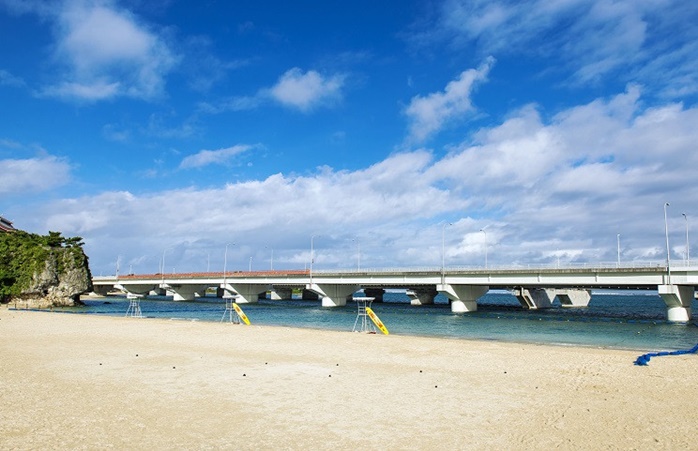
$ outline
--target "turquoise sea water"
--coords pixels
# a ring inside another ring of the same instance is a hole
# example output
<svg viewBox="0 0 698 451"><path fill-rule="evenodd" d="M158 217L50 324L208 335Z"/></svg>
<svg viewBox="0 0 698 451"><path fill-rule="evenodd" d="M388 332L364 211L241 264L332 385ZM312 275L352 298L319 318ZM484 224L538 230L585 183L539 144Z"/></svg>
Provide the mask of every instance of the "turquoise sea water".
<svg viewBox="0 0 698 451"><path fill-rule="evenodd" d="M373 308L392 334L446 337L456 339L474 339L564 345L576 345L645 351L687 349L698 343L697 317L686 324L667 323L665 306L658 294L641 292L593 293L589 306L584 308L566 308L556 305L553 309L535 310L523 310L514 296L506 292L490 292L479 300L477 313L453 314L446 299L438 295L434 305L411 306L406 295L400 292L386 292L382 303L374 303ZM240 304L253 324L351 331L357 317L357 306L352 301L342 308L322 308L319 301L287 300L277 301L262 300L254 304ZM213 297L200 298L196 301L174 302L171 298L154 296L139 301L143 317L166 318L219 322L225 311L225 300ZM114 316L125 316L130 301L120 295L101 299L87 300L85 306L60 309L65 312ZM698 312L698 304L694 301L693 312Z"/></svg>

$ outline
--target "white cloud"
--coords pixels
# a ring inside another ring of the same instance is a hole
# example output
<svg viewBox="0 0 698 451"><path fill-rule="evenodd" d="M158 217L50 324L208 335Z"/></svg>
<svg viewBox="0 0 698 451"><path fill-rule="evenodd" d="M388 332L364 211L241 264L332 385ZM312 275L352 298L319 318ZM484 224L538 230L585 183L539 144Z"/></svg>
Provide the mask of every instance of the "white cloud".
<svg viewBox="0 0 698 451"><path fill-rule="evenodd" d="M212 114L219 114L228 111L242 111L255 109L261 105L262 101L261 96L241 96L237 97L234 97L220 101L216 103L203 102L198 105L198 110L205 113Z"/></svg>
<svg viewBox="0 0 698 451"><path fill-rule="evenodd" d="M0 86L17 87L21 87L25 85L24 80L11 74L11 73L5 70L0 69Z"/></svg>
<svg viewBox="0 0 698 451"><path fill-rule="evenodd" d="M185 157L180 164L180 169L195 168L206 166L212 164L224 164L226 163L236 156L253 148L253 146L245 145L236 145L231 147L214 150L202 150L195 154Z"/></svg>
<svg viewBox="0 0 698 451"><path fill-rule="evenodd" d="M91 80L86 83L66 82L45 88L42 92L43 95L71 99L79 99L85 101L97 101L111 98L118 95L120 91L120 83L116 82L110 83L103 80Z"/></svg>
<svg viewBox="0 0 698 451"><path fill-rule="evenodd" d="M326 77L313 70L305 72L298 68L292 68L283 74L274 86L269 89L268 93L271 98L285 106L307 112L321 106L326 106L340 99L345 76L337 75Z"/></svg>
<svg viewBox="0 0 698 451"><path fill-rule="evenodd" d="M208 102L203 102L198 105L199 111L210 114L217 114L229 111L238 111L253 110L271 101L292 109L307 113L311 112L319 108L332 106L341 99L345 76L341 74L337 74L330 76L324 76L317 71L311 70L304 73L300 68L292 68L280 76L276 84L271 87L262 88L256 94L248 96L235 96L212 103Z"/></svg>
<svg viewBox="0 0 698 451"><path fill-rule="evenodd" d="M414 42L424 45L441 45L446 40L458 51L474 46L483 54L507 55L512 54L529 55L532 59L555 60L555 71L566 66L572 83L596 83L613 73L626 82L636 81L659 86L658 90L667 95L685 95L686 89L695 94L698 75L695 59L688 56L695 53L698 34L694 25L698 17L698 3L678 0L668 0L660 2L628 0L556 0L535 0L527 2L504 0L447 0L443 4L437 21L424 31L412 36Z"/></svg>
<svg viewBox="0 0 698 451"><path fill-rule="evenodd" d="M490 57L477 69L470 69L462 72L457 79L448 83L443 92L437 92L424 96L414 96L405 111L410 121L410 138L418 142L422 141L432 134L437 132L448 122L461 117L474 110L471 99L471 95L478 82L485 80L495 60Z"/></svg>
<svg viewBox="0 0 698 451"><path fill-rule="evenodd" d="M117 252L139 272L156 271L164 249L177 270L201 270L210 256L213 267L221 268L224 243L237 243L229 256L230 267L246 268L253 256L253 267L267 267L271 247L277 268L298 268L307 263L310 236L315 236L317 268L351 267L355 264L356 240L361 240L362 267L439 266L441 259L442 220L454 223L445 229L446 265L480 265L484 264L482 227L487 226L490 265L539 263L616 261L616 235L622 234L623 260L661 261L664 237L662 207L665 201L671 202L669 221L670 241L678 259L685 227L681 213L698 218L694 201L698 196L698 187L691 182L698 159L694 146L698 139L698 109L670 103L643 110L640 90L632 85L625 93L579 105L548 118L538 107L528 106L513 112L504 122L484 130L440 158L426 150L399 153L358 171L337 171L324 166L312 174L290 175L275 174L264 179L220 185L207 189L190 188L138 194L108 192L39 205L17 206L6 212L21 227L28 227L20 218L31 218L30 230L56 230L83 236L96 274L112 271ZM234 156L240 147L192 154L182 168L221 163ZM49 175L37 173L31 180L44 180Z"/></svg>
<svg viewBox="0 0 698 451"><path fill-rule="evenodd" d="M177 58L170 49L164 39L127 10L116 7L112 2L95 0L67 0L48 8L37 6L16 11L36 13L54 22L57 40L54 49L54 62L64 69L60 80L43 88L42 95L92 102L122 96L145 99L152 99L163 94L166 75L177 62Z"/></svg>
<svg viewBox="0 0 698 451"><path fill-rule="evenodd" d="M28 159L10 159L0 160L0 195L9 196L14 196L45 191L67 184L70 180L70 165L63 159L53 156L46 156Z"/></svg>

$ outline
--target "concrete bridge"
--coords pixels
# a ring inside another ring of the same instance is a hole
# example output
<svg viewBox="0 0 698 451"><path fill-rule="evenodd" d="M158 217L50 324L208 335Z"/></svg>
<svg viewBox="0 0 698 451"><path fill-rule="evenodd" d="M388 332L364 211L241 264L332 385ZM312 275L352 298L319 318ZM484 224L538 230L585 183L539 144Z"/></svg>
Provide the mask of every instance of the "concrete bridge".
<svg viewBox="0 0 698 451"><path fill-rule="evenodd" d="M476 312L478 299L492 289L509 289L526 309L550 308L556 297L564 307L585 307L589 303L592 289L656 290L666 303L668 321L687 322L691 317L691 304L695 296L695 288L698 284L698 267L671 267L656 265L626 267L600 266L595 267L472 269L455 268L311 271L305 270L205 273L157 274L93 277L95 292L104 294L116 288L134 295L144 296L152 292L165 290L173 295L175 300L192 300L197 296L203 296L207 288L215 287L220 297L235 297L238 303L255 303L263 293L270 291L273 299L290 299L292 289L300 289L321 301L323 307L343 307L356 291L363 289L367 295L380 301L386 288L406 289L412 305L431 304L438 293L448 296L453 313Z"/></svg>

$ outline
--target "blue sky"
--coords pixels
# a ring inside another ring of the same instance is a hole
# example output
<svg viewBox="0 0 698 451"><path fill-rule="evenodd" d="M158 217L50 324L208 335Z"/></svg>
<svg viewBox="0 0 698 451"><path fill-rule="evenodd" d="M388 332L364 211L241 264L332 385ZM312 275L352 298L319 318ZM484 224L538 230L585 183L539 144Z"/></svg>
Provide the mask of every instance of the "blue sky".
<svg viewBox="0 0 698 451"><path fill-rule="evenodd" d="M229 248L229 266L234 269L307 268L313 235L316 268L440 266L443 245L447 266L483 266L486 254L490 265L558 264L617 261L620 240L622 262L664 261L664 202L670 202L667 212L672 262L685 260L686 226L698 218L696 179L698 131L698 3L668 0L404 1L397 6L382 2L249 1L223 2L63 0L55 2L0 0L0 213L21 229L42 234L52 230L84 238L94 275L113 274L118 260L122 271L157 272L164 257L167 272L222 270L226 243Z"/></svg>

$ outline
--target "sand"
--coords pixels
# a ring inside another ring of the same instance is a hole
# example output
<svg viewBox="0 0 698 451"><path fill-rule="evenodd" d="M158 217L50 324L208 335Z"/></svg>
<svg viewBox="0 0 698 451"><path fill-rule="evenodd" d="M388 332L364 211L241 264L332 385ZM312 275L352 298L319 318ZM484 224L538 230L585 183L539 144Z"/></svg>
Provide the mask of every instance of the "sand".
<svg viewBox="0 0 698 451"><path fill-rule="evenodd" d="M514 449L696 449L695 431L698 424L698 387L695 381L698 356L688 355L654 358L646 368L632 365L639 352L587 348L551 346L255 326L160 319L142 319L10 310L0 307L0 449Z"/></svg>

